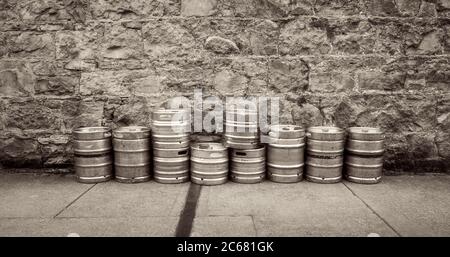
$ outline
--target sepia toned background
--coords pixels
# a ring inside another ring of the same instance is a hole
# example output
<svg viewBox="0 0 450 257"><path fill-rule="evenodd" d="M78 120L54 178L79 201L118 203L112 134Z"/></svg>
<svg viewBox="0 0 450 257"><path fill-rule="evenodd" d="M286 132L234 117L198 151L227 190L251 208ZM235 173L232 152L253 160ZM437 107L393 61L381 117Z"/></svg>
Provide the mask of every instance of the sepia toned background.
<svg viewBox="0 0 450 257"><path fill-rule="evenodd" d="M150 125L150 112L166 99L177 95L192 96L194 88L202 88L205 96L250 95L281 96L281 121L300 125L377 126L387 133L385 172L449 172L450 160L450 0L340 0L336 1L314 0L34 0L0 0L0 168L61 168L72 167L71 133L73 128L84 125L104 125L114 127L125 125Z"/></svg>

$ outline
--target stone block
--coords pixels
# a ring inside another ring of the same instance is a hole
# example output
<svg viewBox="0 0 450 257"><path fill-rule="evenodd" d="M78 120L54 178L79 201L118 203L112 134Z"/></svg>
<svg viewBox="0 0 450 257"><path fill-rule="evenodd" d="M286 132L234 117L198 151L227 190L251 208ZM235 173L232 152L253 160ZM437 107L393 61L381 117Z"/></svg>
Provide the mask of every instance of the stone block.
<svg viewBox="0 0 450 257"><path fill-rule="evenodd" d="M329 53L331 48L331 44L327 35L327 30L328 24L326 19L310 18L312 19L299 19L291 20L281 26L280 30L279 49L281 55L312 55L316 54L320 55Z"/></svg>
<svg viewBox="0 0 450 257"><path fill-rule="evenodd" d="M0 96L30 96L34 94L35 76L34 78L33 73L29 64L23 61L0 61Z"/></svg>
<svg viewBox="0 0 450 257"><path fill-rule="evenodd" d="M162 1L156 0L95 0L90 2L93 17L97 19L109 19L113 20L128 19L144 19L149 17L172 16L180 15L180 0L166 0Z"/></svg>

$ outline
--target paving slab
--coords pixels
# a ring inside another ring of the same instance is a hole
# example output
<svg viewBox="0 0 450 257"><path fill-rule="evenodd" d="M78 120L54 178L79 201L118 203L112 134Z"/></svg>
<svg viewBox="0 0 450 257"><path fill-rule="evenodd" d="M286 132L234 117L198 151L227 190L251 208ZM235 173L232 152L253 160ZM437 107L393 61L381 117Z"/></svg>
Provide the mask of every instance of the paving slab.
<svg viewBox="0 0 450 257"><path fill-rule="evenodd" d="M207 237L212 236L227 237L231 236L246 237L251 237L256 236L256 231L254 225L253 220L251 216L209 216L207 217L195 217L193 224L193 229L191 235L195 237L201 236L205 236Z"/></svg>
<svg viewBox="0 0 450 257"><path fill-rule="evenodd" d="M62 210L84 192L89 189L92 185L81 184L76 182L74 176L62 175L12 174L4 173L0 173L0 217L30 217L39 218L52 217Z"/></svg>
<svg viewBox="0 0 450 257"><path fill-rule="evenodd" d="M0 236L54 236L58 237L73 236L165 236L174 236L178 221L178 217L141 217L119 218L105 218L67 218L45 219L38 219L28 218L22 219L12 218L0 218Z"/></svg>
<svg viewBox="0 0 450 257"><path fill-rule="evenodd" d="M290 184L280 184L267 181L263 183L248 185L243 184L229 183L219 186L203 187L199 200L196 220L200 217L221 216L253 216L257 235L262 236L306 236L310 235L339 236L366 236L371 233L376 233L382 236L396 236L395 232L391 229L359 199L341 183L335 184L317 184L304 181L300 183ZM199 228L206 224L196 223L193 231L203 231L207 228ZM222 234L216 228L215 234ZM225 223L224 230L229 229Z"/></svg>
<svg viewBox="0 0 450 257"><path fill-rule="evenodd" d="M402 236L450 236L450 176L446 175L441 175L431 176L394 176L384 177L383 181L379 184L373 185L364 185L347 182L344 183L359 197L366 203L388 223Z"/></svg>
<svg viewBox="0 0 450 257"><path fill-rule="evenodd" d="M174 217L179 216L184 206L185 200L189 185L189 183L177 184L162 184L152 181L143 183L129 184L119 183L114 181L110 181L105 183L99 183L81 198L74 203L61 213L58 217L125 217L166 217L170 216Z"/></svg>

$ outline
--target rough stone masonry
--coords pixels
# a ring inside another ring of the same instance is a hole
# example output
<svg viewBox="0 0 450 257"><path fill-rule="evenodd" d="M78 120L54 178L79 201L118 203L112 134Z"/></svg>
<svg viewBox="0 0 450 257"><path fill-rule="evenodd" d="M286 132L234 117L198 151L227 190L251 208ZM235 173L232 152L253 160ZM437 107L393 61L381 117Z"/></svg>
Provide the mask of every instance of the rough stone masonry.
<svg viewBox="0 0 450 257"><path fill-rule="evenodd" d="M195 88L202 88L205 95L282 95L282 121L303 125L379 126L387 133L385 172L450 172L450 0L149 0L0 0L0 163L3 168L49 168L70 167L72 162L71 131L79 125L104 125L114 127L125 125L149 125L151 111L166 99L178 94L191 97Z"/></svg>

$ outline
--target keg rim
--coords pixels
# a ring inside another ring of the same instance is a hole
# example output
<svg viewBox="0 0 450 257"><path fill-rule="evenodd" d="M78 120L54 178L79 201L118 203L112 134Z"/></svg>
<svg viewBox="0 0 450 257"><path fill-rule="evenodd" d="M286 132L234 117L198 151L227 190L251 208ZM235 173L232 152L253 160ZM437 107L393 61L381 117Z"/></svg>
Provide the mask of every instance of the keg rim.
<svg viewBox="0 0 450 257"><path fill-rule="evenodd" d="M302 126L298 125L290 124L278 124L274 125L270 125L270 131L290 132L292 132L305 131L305 130Z"/></svg>
<svg viewBox="0 0 450 257"><path fill-rule="evenodd" d="M222 143L218 142L197 142L191 145L191 149L198 150L202 151L203 150L222 151L227 149Z"/></svg>
<svg viewBox="0 0 450 257"><path fill-rule="evenodd" d="M307 131L309 132L325 134L343 134L344 132L344 130L342 128L334 126L311 126L313 127L308 127Z"/></svg>
<svg viewBox="0 0 450 257"><path fill-rule="evenodd" d="M354 139L366 140L370 141L377 140L383 140L384 138L384 134L382 130L380 128L376 127L350 127L347 129L348 135L349 133L349 138Z"/></svg>
<svg viewBox="0 0 450 257"><path fill-rule="evenodd" d="M111 137L111 130L109 127L101 126L95 126L91 127L79 127L73 130L73 134L76 140L77 139L88 139L86 140L103 139L109 137Z"/></svg>
<svg viewBox="0 0 450 257"><path fill-rule="evenodd" d="M113 131L113 137L121 139L126 139L128 138L132 139L137 138L146 138L150 137L150 133L151 129L145 126L124 126L118 128Z"/></svg>

